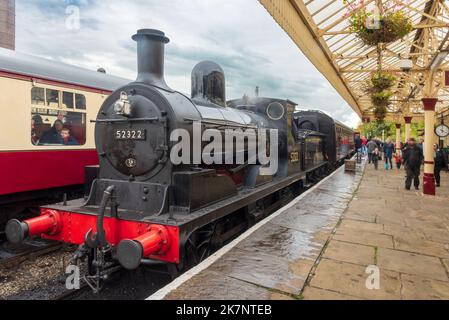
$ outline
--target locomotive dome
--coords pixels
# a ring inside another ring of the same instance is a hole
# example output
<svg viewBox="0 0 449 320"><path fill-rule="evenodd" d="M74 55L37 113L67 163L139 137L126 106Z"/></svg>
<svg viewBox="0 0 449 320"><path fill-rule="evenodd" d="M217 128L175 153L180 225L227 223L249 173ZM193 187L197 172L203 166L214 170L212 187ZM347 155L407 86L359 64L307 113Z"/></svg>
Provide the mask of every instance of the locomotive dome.
<svg viewBox="0 0 449 320"><path fill-rule="evenodd" d="M224 107L226 106L225 81L225 77L223 69L216 63L211 61L202 61L195 66L192 71L192 91L191 95L192 99L196 104L201 105L215 104Z"/></svg>

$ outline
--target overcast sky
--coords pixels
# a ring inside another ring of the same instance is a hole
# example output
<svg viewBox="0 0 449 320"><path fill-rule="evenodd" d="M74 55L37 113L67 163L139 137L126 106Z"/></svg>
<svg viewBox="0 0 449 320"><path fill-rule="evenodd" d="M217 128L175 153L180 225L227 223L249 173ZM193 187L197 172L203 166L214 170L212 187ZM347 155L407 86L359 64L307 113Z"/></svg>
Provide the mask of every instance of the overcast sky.
<svg viewBox="0 0 449 320"><path fill-rule="evenodd" d="M105 68L108 73L132 79L136 78L136 44L130 38L139 28L151 28L163 30L171 41L167 46L165 73L167 83L174 89L186 93L190 93L190 73L195 64L202 60L214 60L222 66L226 75L228 99L238 98L244 94L253 95L256 86L260 86L260 95L294 100L304 109L317 109L325 111L337 119L353 127L359 122L359 118L326 80L305 57L257 0L101 0L16 0L17 51L41 56L95 70L99 67ZM80 20L79 29L73 21L73 5L79 8Z"/></svg>

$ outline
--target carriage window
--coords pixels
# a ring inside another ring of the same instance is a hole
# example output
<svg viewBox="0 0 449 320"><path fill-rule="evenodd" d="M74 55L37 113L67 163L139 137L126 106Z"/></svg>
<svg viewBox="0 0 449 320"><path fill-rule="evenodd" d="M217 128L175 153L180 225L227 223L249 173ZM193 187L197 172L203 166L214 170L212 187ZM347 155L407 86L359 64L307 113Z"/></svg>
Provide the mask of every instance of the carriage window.
<svg viewBox="0 0 449 320"><path fill-rule="evenodd" d="M59 92L58 90L46 89L46 94L47 106L54 107L58 107L59 105Z"/></svg>
<svg viewBox="0 0 449 320"><path fill-rule="evenodd" d="M85 113L32 107L31 116L31 142L37 146L75 146L84 145L86 142L86 115Z"/></svg>
<svg viewBox="0 0 449 320"><path fill-rule="evenodd" d="M74 105L74 94L69 92L63 92L63 107L66 108L73 109Z"/></svg>
<svg viewBox="0 0 449 320"><path fill-rule="evenodd" d="M76 94L75 96L76 104L76 109L82 110L86 110L86 100L85 96L80 94Z"/></svg>
<svg viewBox="0 0 449 320"><path fill-rule="evenodd" d="M32 104L35 105L45 105L45 89L43 88L34 87L33 89L32 87L31 94Z"/></svg>

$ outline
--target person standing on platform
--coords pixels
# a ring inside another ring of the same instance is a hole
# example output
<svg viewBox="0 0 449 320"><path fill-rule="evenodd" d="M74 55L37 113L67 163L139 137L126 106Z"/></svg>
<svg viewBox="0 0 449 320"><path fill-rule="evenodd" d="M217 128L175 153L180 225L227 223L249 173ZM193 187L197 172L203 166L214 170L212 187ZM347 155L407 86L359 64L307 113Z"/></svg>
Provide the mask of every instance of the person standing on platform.
<svg viewBox="0 0 449 320"><path fill-rule="evenodd" d="M367 146L366 148L367 143L367 139L364 135L362 138L362 151L364 156L368 155L367 154Z"/></svg>
<svg viewBox="0 0 449 320"><path fill-rule="evenodd" d="M371 164L372 160L373 153L376 148L378 148L377 143L372 139L367 143L366 148L367 146L368 158L369 164Z"/></svg>
<svg viewBox="0 0 449 320"><path fill-rule="evenodd" d="M361 159L362 151L362 146L363 148L362 141L362 140L359 135L356 135L355 139L354 139L356 151L357 153L357 159Z"/></svg>
<svg viewBox="0 0 449 320"><path fill-rule="evenodd" d="M402 152L401 150L397 150L395 154L394 153L394 157L397 169L400 170L402 165L403 158L402 157Z"/></svg>
<svg viewBox="0 0 449 320"><path fill-rule="evenodd" d="M385 144L384 142L383 149L385 160L385 169L388 170L392 170L393 168L392 161L394 150L394 146L391 142L390 140L387 140Z"/></svg>
<svg viewBox="0 0 449 320"><path fill-rule="evenodd" d="M374 165L376 171L377 169L378 171L378 164L380 156L380 151L378 147L376 147L372 153L372 161Z"/></svg>
<svg viewBox="0 0 449 320"><path fill-rule="evenodd" d="M407 175L406 180L406 184L405 186L407 190L411 189L412 180L414 183L415 189L419 191L420 179L420 172L422 163L424 159L423 150L416 144L416 140L414 138L410 138L407 146L404 151L403 159Z"/></svg>
<svg viewBox="0 0 449 320"><path fill-rule="evenodd" d="M440 174L442 169L448 170L448 162L444 153L443 150L441 150L437 144L434 144L434 174L437 188L438 187L440 187L441 179L441 178Z"/></svg>

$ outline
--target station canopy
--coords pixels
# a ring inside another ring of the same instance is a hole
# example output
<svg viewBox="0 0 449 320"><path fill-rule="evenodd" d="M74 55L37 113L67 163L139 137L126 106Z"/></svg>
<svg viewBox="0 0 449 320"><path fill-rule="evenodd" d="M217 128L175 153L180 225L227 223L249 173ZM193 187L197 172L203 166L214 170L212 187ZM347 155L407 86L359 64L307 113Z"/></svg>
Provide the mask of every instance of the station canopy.
<svg viewBox="0 0 449 320"><path fill-rule="evenodd" d="M423 114L422 98L426 95L425 86L433 78L435 96L439 99L436 109L438 115L445 111L449 103L449 88L443 85L444 68L449 69L447 54L449 49L449 5L443 0L361 0L260 0L260 2L297 45L306 56L327 79L358 115L362 117L372 116L373 112L371 97L367 92L367 86L374 72L379 71L379 57L381 62L381 70L393 74L397 80L391 90L393 95L387 108L387 117L397 120L403 116L408 115L418 118ZM389 9L402 11L412 22L412 31L397 41L372 46L366 45L351 29L351 13L363 10L380 10L384 12ZM404 68L408 62L408 69Z"/></svg>

